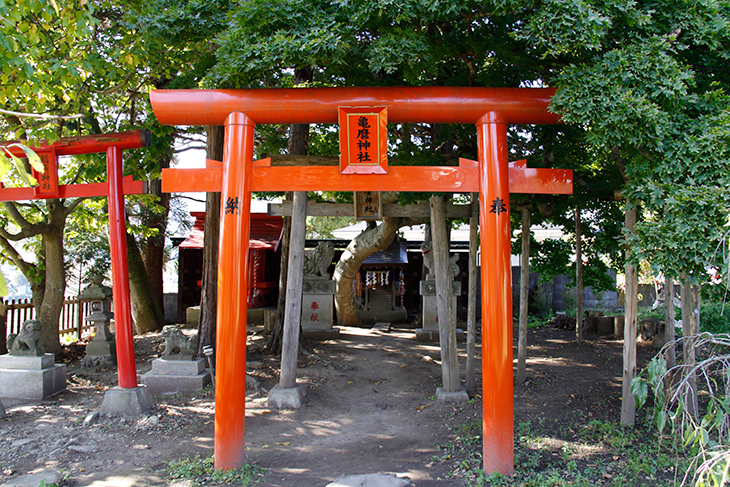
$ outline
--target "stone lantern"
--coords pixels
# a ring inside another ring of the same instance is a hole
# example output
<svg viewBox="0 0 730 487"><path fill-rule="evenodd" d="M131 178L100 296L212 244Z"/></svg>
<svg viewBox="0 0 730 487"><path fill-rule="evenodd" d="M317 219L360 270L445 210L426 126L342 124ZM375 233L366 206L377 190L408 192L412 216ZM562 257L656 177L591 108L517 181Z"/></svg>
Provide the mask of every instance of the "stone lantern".
<svg viewBox="0 0 730 487"><path fill-rule="evenodd" d="M90 312L84 320L94 326L95 334L92 340L86 347L86 354L82 361L82 367L92 367L102 365L116 365L116 353L115 338L109 327L113 314L111 310L111 300L113 293L111 288L102 284L103 278L99 276L92 279L92 284L81 292L78 297L80 302L89 302Z"/></svg>

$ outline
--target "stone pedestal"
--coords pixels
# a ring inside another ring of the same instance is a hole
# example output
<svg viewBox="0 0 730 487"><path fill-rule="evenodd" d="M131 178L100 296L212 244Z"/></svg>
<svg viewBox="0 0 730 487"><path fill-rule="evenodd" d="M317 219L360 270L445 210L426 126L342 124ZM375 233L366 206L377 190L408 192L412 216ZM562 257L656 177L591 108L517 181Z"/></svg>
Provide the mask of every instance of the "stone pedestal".
<svg viewBox="0 0 730 487"><path fill-rule="evenodd" d="M212 381L210 371L205 368L205 359L181 360L159 358L152 361L152 369L141 376L141 383L145 385L152 395L167 395L199 391Z"/></svg>
<svg viewBox="0 0 730 487"><path fill-rule="evenodd" d="M0 398L31 400L40 400L54 395L66 389L66 364L55 364L53 354L47 353L40 356L18 355L0 355Z"/></svg>
<svg viewBox="0 0 730 487"><path fill-rule="evenodd" d="M439 325L438 323L436 285L435 280L425 280L420 282L420 293L423 299L422 328L416 329L416 338L420 341L439 341ZM451 284L452 308L455 312L457 304L457 298L461 293L461 282L452 280ZM464 338L464 333L462 329L457 329L457 340L462 341Z"/></svg>
<svg viewBox="0 0 730 487"><path fill-rule="evenodd" d="M132 388L128 388L114 387L106 391L101 408L101 412L111 415L120 416L136 417L140 416L152 407L153 403L149 392L145 386L140 386Z"/></svg>
<svg viewBox="0 0 730 487"><path fill-rule="evenodd" d="M269 392L267 398L267 403L268 407L278 409L299 409L304 403L306 392L305 386L302 384L296 386L292 388L281 388L277 383Z"/></svg>
<svg viewBox="0 0 730 487"><path fill-rule="evenodd" d="M448 403L456 403L461 404L465 403L469 401L469 396L463 388L458 391L452 392L446 392L442 387L438 387L436 393L436 397L437 401Z"/></svg>
<svg viewBox="0 0 730 487"><path fill-rule="evenodd" d="M333 328L334 314L334 303L335 283L333 280L322 278L304 278L302 285L302 310L301 321L303 334L306 338L321 339L331 339L339 336L339 329Z"/></svg>

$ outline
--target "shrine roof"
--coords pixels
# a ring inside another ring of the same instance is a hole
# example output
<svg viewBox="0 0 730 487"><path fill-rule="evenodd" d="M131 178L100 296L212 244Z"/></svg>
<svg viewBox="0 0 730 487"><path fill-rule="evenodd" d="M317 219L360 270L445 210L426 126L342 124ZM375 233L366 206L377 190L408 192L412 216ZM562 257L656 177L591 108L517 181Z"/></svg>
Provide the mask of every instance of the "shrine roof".
<svg viewBox="0 0 730 487"><path fill-rule="evenodd" d="M251 218L249 244L249 249L270 249L276 251L278 247L281 237L283 225L283 218L279 216L269 216L265 214L252 213ZM195 217L195 222L191 231L187 238L178 246L181 248L202 249L204 240L205 212L190 212L191 216Z"/></svg>
<svg viewBox="0 0 730 487"><path fill-rule="evenodd" d="M407 247L406 242L396 237L387 249L372 254L363 261L362 268L386 266L390 267L399 266L404 266L408 264Z"/></svg>

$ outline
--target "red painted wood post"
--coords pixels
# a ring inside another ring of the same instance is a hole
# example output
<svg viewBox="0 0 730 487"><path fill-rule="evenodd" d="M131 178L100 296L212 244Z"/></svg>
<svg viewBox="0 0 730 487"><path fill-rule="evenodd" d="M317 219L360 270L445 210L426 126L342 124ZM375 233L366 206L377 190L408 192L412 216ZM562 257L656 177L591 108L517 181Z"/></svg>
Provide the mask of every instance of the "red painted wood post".
<svg viewBox="0 0 730 487"><path fill-rule="evenodd" d="M217 358L216 382L215 443L215 468L235 469L244 465L245 395L247 316L247 287L250 223L251 169L253 160L254 122L247 116L239 112L229 114L225 124L225 141L223 163L223 178L219 253L216 354Z"/></svg>
<svg viewBox="0 0 730 487"><path fill-rule="evenodd" d="M116 348L119 383L119 387L129 389L138 387L134 351L130 293L130 287L128 273L124 195L122 184L123 170L122 151L117 147L109 147L107 151L107 166L109 190L108 195L108 205L110 236L110 248L112 271Z"/></svg>
<svg viewBox="0 0 730 487"><path fill-rule="evenodd" d="M506 122L500 113L490 112L480 118L477 125L479 165L481 248L482 310L483 423L483 435L484 469L487 474L496 472L506 475L512 474L514 469L513 432L514 411L513 404L513 369L511 267L508 159Z"/></svg>

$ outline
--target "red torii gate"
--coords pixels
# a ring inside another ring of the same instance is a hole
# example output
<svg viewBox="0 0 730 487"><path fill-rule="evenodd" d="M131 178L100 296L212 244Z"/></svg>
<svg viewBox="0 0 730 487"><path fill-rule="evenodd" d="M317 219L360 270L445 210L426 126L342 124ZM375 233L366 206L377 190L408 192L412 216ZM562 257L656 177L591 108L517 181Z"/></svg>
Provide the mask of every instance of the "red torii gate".
<svg viewBox="0 0 730 487"><path fill-rule="evenodd" d="M223 166L200 169L172 169L163 171L163 190L167 192L222 191L219 269L215 443L216 468L238 468L244 464L246 337L247 254L244 250L249 238L250 200L251 191L408 191L479 192L481 240L484 471L511 474L514 467L513 436L512 318L510 243L509 192L571 194L573 173L568 170L534 169L508 163L507 124L559 124L558 116L547 111L553 89L429 87L370 87L243 90L160 90L149 93L152 105L159 122L170 125L225 125ZM341 174L338 167L271 167L269 160L253 161L254 130L256 123L337 123L339 107L386 107L389 123L476 123L480 161L461 160L459 167L389 167L386 174Z"/></svg>
<svg viewBox="0 0 730 487"><path fill-rule="evenodd" d="M63 138L53 144L30 148L39 155L44 167L44 172L31 171L39 183L37 187L4 187L0 183L0 201L11 201L79 197L108 196L109 200L108 208L109 220L116 344L119 385L122 389L133 389L138 386L134 351L129 279L128 274L124 194L141 194L147 191L146 182L133 180L131 176L123 177L122 150L149 146L151 132L143 130L75 137ZM107 183L96 183L61 185L58 181L58 156L90 154L103 152L107 153ZM27 157L19 147L8 146L8 150L18 157Z"/></svg>

